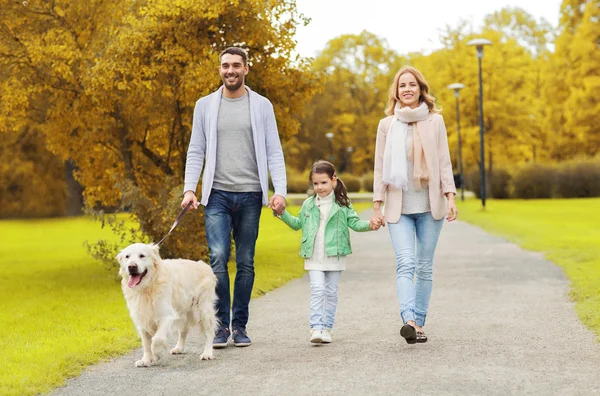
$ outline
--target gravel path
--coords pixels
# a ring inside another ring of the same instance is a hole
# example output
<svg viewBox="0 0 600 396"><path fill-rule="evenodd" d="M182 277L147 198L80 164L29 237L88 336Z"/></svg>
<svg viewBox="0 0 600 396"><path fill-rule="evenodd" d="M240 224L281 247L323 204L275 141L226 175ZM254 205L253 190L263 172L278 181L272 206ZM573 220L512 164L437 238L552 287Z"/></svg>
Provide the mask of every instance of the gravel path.
<svg viewBox="0 0 600 396"><path fill-rule="evenodd" d="M581 325L568 298L568 282L559 268L536 253L529 252L461 221L444 225L436 256L433 291L427 325L429 343L409 346L399 336L400 323L395 288L395 261L387 229L365 234L353 234L353 254L342 277L337 322L332 345L314 346L308 342L308 304L309 290L307 277L293 281L265 296L252 301L249 332L254 344L248 348L230 348L215 351L216 361L200 361L199 335L192 333L185 356L167 356L161 365L146 369L134 368L134 361L142 355L140 351L95 366L53 393L59 395L385 395L393 394L446 395L600 395L600 348L592 333Z"/></svg>

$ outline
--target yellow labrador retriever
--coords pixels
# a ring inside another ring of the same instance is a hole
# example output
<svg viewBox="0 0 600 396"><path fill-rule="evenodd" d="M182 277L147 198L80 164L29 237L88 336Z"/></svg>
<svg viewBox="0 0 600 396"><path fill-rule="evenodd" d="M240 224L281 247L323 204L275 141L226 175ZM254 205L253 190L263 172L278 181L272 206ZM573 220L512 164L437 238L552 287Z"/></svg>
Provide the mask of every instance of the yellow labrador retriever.
<svg viewBox="0 0 600 396"><path fill-rule="evenodd" d="M205 340L204 350L200 357L203 361L213 359L213 340L217 324L214 305L216 298L216 277L209 266L205 262L180 259L164 260L160 258L158 245L137 243L124 248L117 256L120 267L119 273L122 278L122 288L130 314L142 340L143 348L143 357L134 364L138 367L148 367L159 361L167 350L167 337L172 329L180 331L177 345L171 350L171 354L179 354L183 353L187 335L190 329L198 327Z"/></svg>

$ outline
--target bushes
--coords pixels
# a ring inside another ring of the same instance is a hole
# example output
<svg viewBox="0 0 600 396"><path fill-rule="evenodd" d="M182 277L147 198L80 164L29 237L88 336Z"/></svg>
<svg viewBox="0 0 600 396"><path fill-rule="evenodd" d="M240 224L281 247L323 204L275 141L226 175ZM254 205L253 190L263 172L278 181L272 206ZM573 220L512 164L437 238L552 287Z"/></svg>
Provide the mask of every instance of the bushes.
<svg viewBox="0 0 600 396"><path fill-rule="evenodd" d="M573 161L564 165L557 175L556 192L557 196L565 198L571 198L594 197L600 196L600 164L598 160L584 160L580 161Z"/></svg>
<svg viewBox="0 0 600 396"><path fill-rule="evenodd" d="M287 189L288 193L301 193L303 194L307 192L311 186L308 179L308 173L295 172L287 175Z"/></svg>
<svg viewBox="0 0 600 396"><path fill-rule="evenodd" d="M374 178L373 173L371 173L363 175L362 182L362 187L364 191L369 192L373 192L373 186Z"/></svg>
<svg viewBox="0 0 600 396"><path fill-rule="evenodd" d="M503 199L512 198L527 199L550 198L572 198L595 197L600 196L600 158L593 159L575 160L559 164L530 164L520 167L508 168L494 167L492 172L487 174L486 182L487 182L486 190L488 198ZM349 192L373 191L373 173L368 173L360 177L350 174L339 174ZM310 186L308 179L308 172L288 174L288 192L293 193L306 193ZM477 198L480 198L480 174L479 169L474 169L465 173L465 188L473 192Z"/></svg>
<svg viewBox="0 0 600 396"><path fill-rule="evenodd" d="M498 199L505 199L510 198L510 194L511 174L507 170L502 168L498 168L492 172L489 182L490 188L491 197Z"/></svg>
<svg viewBox="0 0 600 396"><path fill-rule="evenodd" d="M486 174L486 188L487 198L506 199L510 197L511 174L506 169L498 168L493 170L491 174ZM481 198L481 183L480 170L476 169L467 173L465 183L466 188L474 193L477 198Z"/></svg>
<svg viewBox="0 0 600 396"><path fill-rule="evenodd" d="M513 194L515 198L529 199L540 198L551 198L553 197L556 184L556 168L549 165L533 164L522 169L515 175L513 183Z"/></svg>
<svg viewBox="0 0 600 396"><path fill-rule="evenodd" d="M351 174L340 174L339 177L344 183L348 192L356 192L360 191L361 185L361 181L358 177Z"/></svg>
<svg viewBox="0 0 600 396"><path fill-rule="evenodd" d="M514 183L514 197L528 199L535 198L577 198L596 197L600 196L600 159L586 159L584 160L575 160L552 166L550 165L531 165L523 169L516 175Z"/></svg>
<svg viewBox="0 0 600 396"><path fill-rule="evenodd" d="M550 165L546 164L530 164L520 168L512 169L512 174L504 169L496 169L487 179L487 186L488 196L496 199L505 198L534 199L553 198L575 198L596 197L600 196L600 159L572 160L561 164ZM480 199L480 180L479 169L468 173L466 188L472 191Z"/></svg>

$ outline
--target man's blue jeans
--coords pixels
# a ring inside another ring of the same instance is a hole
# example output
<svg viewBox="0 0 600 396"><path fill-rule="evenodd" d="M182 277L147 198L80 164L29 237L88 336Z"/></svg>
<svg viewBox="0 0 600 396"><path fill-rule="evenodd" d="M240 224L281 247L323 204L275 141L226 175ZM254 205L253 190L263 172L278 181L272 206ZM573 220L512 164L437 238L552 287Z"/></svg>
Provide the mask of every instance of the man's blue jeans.
<svg viewBox="0 0 600 396"><path fill-rule="evenodd" d="M427 314L432 287L432 279L433 259L438 239L443 223L443 219L436 220L432 217L431 212L402 215L398 223L387 223L396 255L397 262L396 281L398 299L400 303L400 313L404 323L412 320L419 326L424 326Z"/></svg>
<svg viewBox="0 0 600 396"><path fill-rule="evenodd" d="M231 329L245 329L248 321L249 311L249 304L254 281L254 259L256 243L262 206L262 192L229 192L213 189L205 209L206 236L210 253L210 264L217 278L216 292L219 300L217 304L217 317L222 328L229 328L231 300L230 295L230 283L228 271L228 262L230 255L232 230L236 249L236 270L232 311L233 317L231 324Z"/></svg>

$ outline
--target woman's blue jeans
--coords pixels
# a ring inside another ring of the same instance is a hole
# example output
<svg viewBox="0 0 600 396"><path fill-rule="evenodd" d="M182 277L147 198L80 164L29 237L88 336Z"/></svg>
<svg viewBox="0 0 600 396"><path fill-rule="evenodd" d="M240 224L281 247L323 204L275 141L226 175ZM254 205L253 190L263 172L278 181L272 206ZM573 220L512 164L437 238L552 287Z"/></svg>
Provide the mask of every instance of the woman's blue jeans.
<svg viewBox="0 0 600 396"><path fill-rule="evenodd" d="M431 212L402 215L397 223L388 223L389 230L397 261L396 280L397 293L400 306L400 314L404 323L414 320L417 326L424 326L426 318L432 287L432 279L433 259L438 239L443 223L443 219L436 220L432 217Z"/></svg>

